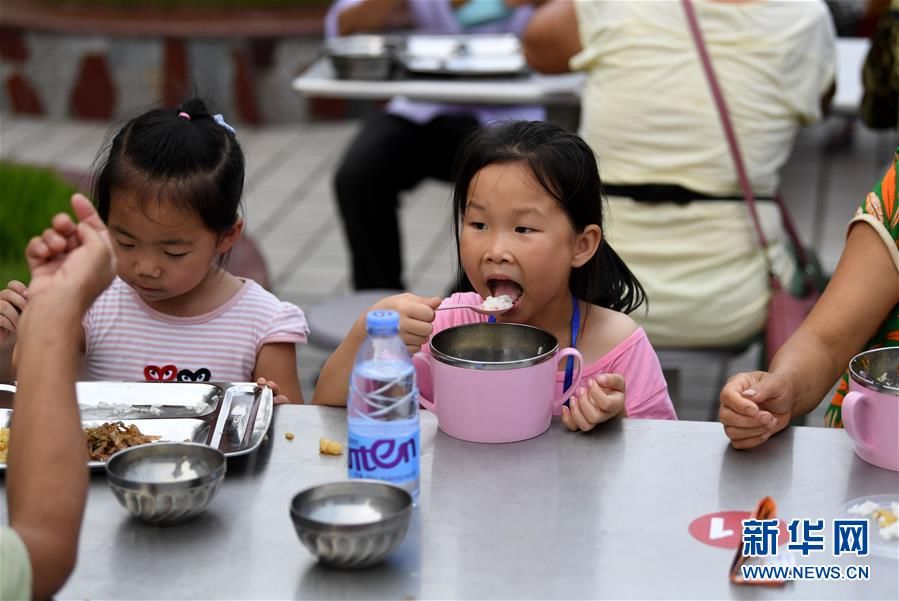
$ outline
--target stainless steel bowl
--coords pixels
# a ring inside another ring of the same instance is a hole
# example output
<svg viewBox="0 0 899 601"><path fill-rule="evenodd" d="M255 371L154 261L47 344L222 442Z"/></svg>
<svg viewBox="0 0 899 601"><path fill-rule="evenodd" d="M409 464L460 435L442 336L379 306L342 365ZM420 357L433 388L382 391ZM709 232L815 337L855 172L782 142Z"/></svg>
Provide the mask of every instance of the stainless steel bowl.
<svg viewBox="0 0 899 601"><path fill-rule="evenodd" d="M558 342L552 334L538 328L524 324L504 323L478 323L458 326L445 329L433 336L429 345L433 357L440 362L457 367L482 370L504 370L521 368L542 363L554 357L558 347Z"/></svg>
<svg viewBox="0 0 899 601"><path fill-rule="evenodd" d="M115 496L124 507L137 518L155 525L173 525L188 521L203 511L217 492L226 472L226 459L221 451L202 444L160 442L131 447L114 454L106 463L107 481Z"/></svg>
<svg viewBox="0 0 899 601"><path fill-rule="evenodd" d="M382 562L400 543L406 534L412 513L412 496L402 488L382 482L370 480L351 480L315 486L298 493L291 502L290 515L301 542L325 564L342 569L360 569Z"/></svg>
<svg viewBox="0 0 899 601"><path fill-rule="evenodd" d="M372 80L389 80L393 73L395 62L395 41L387 36L369 35L355 35L328 39L324 44L323 51L331 60L338 78L343 79Z"/></svg>

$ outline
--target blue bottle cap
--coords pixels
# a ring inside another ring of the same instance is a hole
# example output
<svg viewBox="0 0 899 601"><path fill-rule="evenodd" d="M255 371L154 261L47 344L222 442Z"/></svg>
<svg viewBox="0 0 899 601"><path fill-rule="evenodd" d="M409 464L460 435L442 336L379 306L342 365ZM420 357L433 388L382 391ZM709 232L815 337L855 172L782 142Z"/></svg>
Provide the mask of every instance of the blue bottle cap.
<svg viewBox="0 0 899 601"><path fill-rule="evenodd" d="M391 310L378 310L368 312L366 319L366 328L369 333L397 333L399 326L399 312Z"/></svg>

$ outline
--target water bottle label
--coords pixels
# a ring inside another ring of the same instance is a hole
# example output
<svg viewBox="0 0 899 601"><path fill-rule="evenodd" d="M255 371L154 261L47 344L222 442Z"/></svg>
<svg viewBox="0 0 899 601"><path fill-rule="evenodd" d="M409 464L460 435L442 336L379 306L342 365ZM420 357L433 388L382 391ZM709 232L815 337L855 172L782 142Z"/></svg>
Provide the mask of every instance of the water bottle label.
<svg viewBox="0 0 899 601"><path fill-rule="evenodd" d="M419 453L420 443L419 430L416 429L411 435L394 438L370 438L350 432L348 438L348 478L366 478L382 480L394 484L401 485L407 482L417 480L419 476Z"/></svg>

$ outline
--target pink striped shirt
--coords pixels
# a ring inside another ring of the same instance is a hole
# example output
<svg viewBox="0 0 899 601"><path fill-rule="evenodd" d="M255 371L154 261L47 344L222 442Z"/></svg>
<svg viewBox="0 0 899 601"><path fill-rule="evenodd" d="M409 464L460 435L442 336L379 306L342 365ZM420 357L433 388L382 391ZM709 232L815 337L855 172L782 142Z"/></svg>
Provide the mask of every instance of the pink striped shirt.
<svg viewBox="0 0 899 601"><path fill-rule="evenodd" d="M243 285L233 297L216 309L203 315L184 317L166 315L151 308L121 279L117 278L98 298L83 319L86 341L86 359L89 378L95 380L208 381L236 382L251 380L258 353L265 344L307 342L308 328L303 312L293 304L281 301L251 280L244 280Z"/></svg>
<svg viewBox="0 0 899 601"><path fill-rule="evenodd" d="M582 368L582 383L603 373L617 373L624 377L627 389L625 404L628 417L632 418L677 420L676 414L668 393L667 385L657 356L644 330L640 327L603 356ZM486 322L489 318L470 310L437 311L432 335L450 327L467 324ZM425 398L431 398L432 386L426 363L416 363L418 387ZM447 304L480 305L483 301L478 293L455 293L448 300ZM557 387L561 394L564 382L564 371L556 371ZM422 348L422 352L431 353L426 343Z"/></svg>

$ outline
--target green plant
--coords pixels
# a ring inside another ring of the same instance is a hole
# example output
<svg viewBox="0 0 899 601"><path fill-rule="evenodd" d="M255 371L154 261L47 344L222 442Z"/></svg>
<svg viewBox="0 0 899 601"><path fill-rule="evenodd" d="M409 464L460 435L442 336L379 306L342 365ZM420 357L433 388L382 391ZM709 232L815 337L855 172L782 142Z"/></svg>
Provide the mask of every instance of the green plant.
<svg viewBox="0 0 899 601"><path fill-rule="evenodd" d="M9 280L15 279L28 283L29 275L24 255L25 246L32 237L41 233L49 224L53 216L60 212L71 212L69 200L75 188L64 181L52 170L43 168L0 162L0 288L4 288Z"/></svg>

